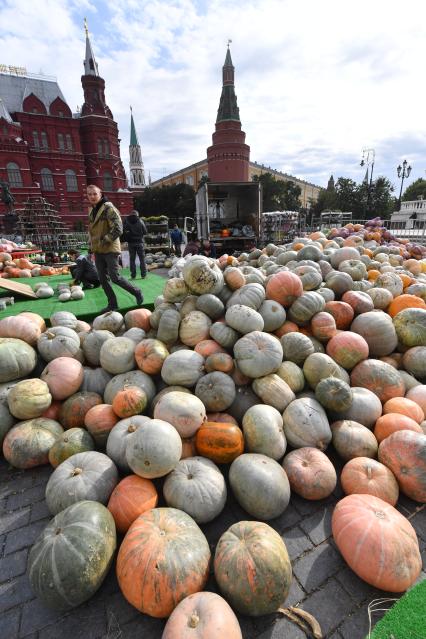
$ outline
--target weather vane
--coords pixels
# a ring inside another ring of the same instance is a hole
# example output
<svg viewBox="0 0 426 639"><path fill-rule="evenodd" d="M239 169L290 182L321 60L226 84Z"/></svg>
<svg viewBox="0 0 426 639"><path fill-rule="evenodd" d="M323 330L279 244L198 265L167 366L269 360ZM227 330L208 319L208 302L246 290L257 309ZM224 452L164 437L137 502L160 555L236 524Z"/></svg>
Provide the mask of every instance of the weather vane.
<svg viewBox="0 0 426 639"><path fill-rule="evenodd" d="M227 44L229 50L229 46L231 42L232 44L232 39L228 39Z"/></svg>
<svg viewBox="0 0 426 639"><path fill-rule="evenodd" d="M88 30L87 20L85 16L84 21L84 26L86 35L87 37L89 33Z"/></svg>

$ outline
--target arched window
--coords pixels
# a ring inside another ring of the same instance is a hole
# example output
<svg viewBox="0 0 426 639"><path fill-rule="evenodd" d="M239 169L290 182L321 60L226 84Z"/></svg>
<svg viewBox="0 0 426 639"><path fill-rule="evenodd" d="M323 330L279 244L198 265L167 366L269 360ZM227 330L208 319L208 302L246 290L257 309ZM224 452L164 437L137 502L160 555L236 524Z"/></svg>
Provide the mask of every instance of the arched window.
<svg viewBox="0 0 426 639"><path fill-rule="evenodd" d="M35 148L39 148L39 140L38 133L37 131L33 131L33 143Z"/></svg>
<svg viewBox="0 0 426 639"><path fill-rule="evenodd" d="M66 134L66 145L68 150L73 150L72 138L70 134Z"/></svg>
<svg viewBox="0 0 426 639"><path fill-rule="evenodd" d="M41 134L41 143L42 149L47 150L48 148L48 142L47 135L45 131L42 131Z"/></svg>
<svg viewBox="0 0 426 639"><path fill-rule="evenodd" d="M58 146L60 150L64 150L65 148L64 141L64 137L62 133L58 133Z"/></svg>
<svg viewBox="0 0 426 639"><path fill-rule="evenodd" d="M8 180L11 187L18 187L18 188L23 186L22 178L19 166L15 162L11 162L6 165L6 167Z"/></svg>
<svg viewBox="0 0 426 639"><path fill-rule="evenodd" d="M98 139L97 144L98 150L98 154L101 159L103 156L103 147L102 140L100 139Z"/></svg>
<svg viewBox="0 0 426 639"><path fill-rule="evenodd" d="M42 189L45 191L53 191L55 190L53 177L51 170L47 168L43 168L41 169L41 173Z"/></svg>
<svg viewBox="0 0 426 639"><path fill-rule="evenodd" d="M112 178L111 174L107 172L105 172L103 178L104 184L103 189L107 191L111 191L113 187Z"/></svg>
<svg viewBox="0 0 426 639"><path fill-rule="evenodd" d="M108 158L110 154L110 151L109 144L108 140L104 139L104 153L106 158Z"/></svg>
<svg viewBox="0 0 426 639"><path fill-rule="evenodd" d="M77 179L75 171L71 170L72 169L68 169L65 171L66 183L66 187L68 192L76 192L78 189Z"/></svg>

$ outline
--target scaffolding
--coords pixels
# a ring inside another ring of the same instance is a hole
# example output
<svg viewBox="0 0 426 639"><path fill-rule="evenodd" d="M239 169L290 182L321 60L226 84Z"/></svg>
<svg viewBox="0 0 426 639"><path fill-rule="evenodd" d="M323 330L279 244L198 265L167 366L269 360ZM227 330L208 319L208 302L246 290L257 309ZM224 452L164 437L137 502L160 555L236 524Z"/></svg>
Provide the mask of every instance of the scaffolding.
<svg viewBox="0 0 426 639"><path fill-rule="evenodd" d="M17 214L16 229L25 242L30 242L45 251L51 251L62 252L77 245L78 241L75 234L71 233L51 203L47 202L43 197L31 197L26 201L23 209L19 209L14 212Z"/></svg>

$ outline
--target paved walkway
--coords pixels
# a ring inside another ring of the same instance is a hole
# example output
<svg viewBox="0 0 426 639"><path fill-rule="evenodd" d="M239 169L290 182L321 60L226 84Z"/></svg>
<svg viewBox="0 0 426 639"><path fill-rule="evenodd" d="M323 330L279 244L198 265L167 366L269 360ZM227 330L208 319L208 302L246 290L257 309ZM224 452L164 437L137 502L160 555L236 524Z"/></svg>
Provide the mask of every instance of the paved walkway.
<svg viewBox="0 0 426 639"><path fill-rule="evenodd" d="M165 622L141 614L125 602L118 588L114 565L102 586L93 598L78 608L66 614L48 610L33 595L26 574L28 554L32 544L50 518L44 499L45 486L52 470L47 466L25 471L14 470L1 459L0 467L0 639L133 639L137 638L160 639ZM338 488L329 499L319 502L309 502L294 496L284 514L270 523L283 537L292 560L294 579L286 605L299 604L318 619L326 639L364 639L368 632L367 604L375 598L388 596L358 579L346 566L332 541L330 523L333 508L341 493ZM302 630L284 618L272 615L259 618L239 617L244 639L307 639ZM202 527L213 550L221 534L234 522L250 518L230 495L225 509L216 520ZM418 534L424 559L426 561L426 508L402 497L397 508L408 517ZM216 590L212 577L206 589Z"/></svg>

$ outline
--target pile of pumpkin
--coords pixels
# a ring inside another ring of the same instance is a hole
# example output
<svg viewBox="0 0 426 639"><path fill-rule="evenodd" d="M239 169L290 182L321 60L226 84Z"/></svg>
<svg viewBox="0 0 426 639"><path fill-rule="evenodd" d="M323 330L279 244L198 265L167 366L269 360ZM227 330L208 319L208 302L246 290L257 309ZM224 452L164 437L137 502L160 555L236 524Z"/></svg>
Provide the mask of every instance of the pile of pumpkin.
<svg viewBox="0 0 426 639"><path fill-rule="evenodd" d="M421 504L426 501L426 279L425 262L406 260L387 246L368 253L342 239L331 244L321 235L281 247L271 245L236 258L224 256L216 262L198 255L187 259L181 277L168 280L152 314L147 308L98 316L91 326L65 311L54 313L47 330L42 319L30 312L0 321L0 419L5 460L20 469L50 462L54 468L46 489L46 502L54 518L34 545L29 558L30 581L35 592L49 606L68 610L88 599L101 584L109 568L117 542L116 531L124 535L117 557L117 580L126 599L140 611L156 617L170 617L163 637L184 637L187 627L199 629L199 637L242 636L230 606L221 597L204 592L212 554L200 526L221 515L229 490L253 520L233 524L218 540L213 563L214 575L222 595L235 611L253 616L273 613L285 600L291 583L291 566L283 539L266 522L284 514L292 492L308 500L326 499L336 488L337 472L325 450L332 446L345 464L339 478L346 496L337 503L332 522L334 540L349 566L365 581L386 591L402 592L415 582L422 568L417 536L410 522L395 508L400 491Z"/></svg>
<svg viewBox="0 0 426 639"><path fill-rule="evenodd" d="M147 252L145 258L146 265L149 271L158 269L159 268L170 268L172 265L172 259L164 253L160 252L155 253ZM145 247L149 249L149 246Z"/></svg>
<svg viewBox="0 0 426 639"><path fill-rule="evenodd" d="M22 278L68 274L70 270L68 266L57 268L49 266L34 264L26 258L19 258L13 259L11 254L3 252L0 252L0 277L7 278Z"/></svg>

